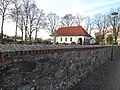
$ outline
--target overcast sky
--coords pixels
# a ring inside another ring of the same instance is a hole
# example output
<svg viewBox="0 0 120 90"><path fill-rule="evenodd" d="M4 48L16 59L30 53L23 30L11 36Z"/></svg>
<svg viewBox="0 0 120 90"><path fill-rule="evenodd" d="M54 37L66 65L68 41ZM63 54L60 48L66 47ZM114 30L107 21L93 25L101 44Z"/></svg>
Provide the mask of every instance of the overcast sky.
<svg viewBox="0 0 120 90"><path fill-rule="evenodd" d="M50 12L56 13L57 15L61 17L65 15L66 14L72 14L74 15L78 13L83 15L84 16L94 16L96 14L101 13L105 14L103 13L110 12L108 11L112 8L116 8L120 7L120 0L35 0L36 4L37 4L38 8L43 9L45 13L46 14ZM7 23L7 24L5 23L4 29L4 33L8 35L14 35L15 31L15 27L13 23L11 22ZM42 38L48 37L47 36L50 34L47 34L44 32L38 35ZM9 28L9 33L8 31Z"/></svg>

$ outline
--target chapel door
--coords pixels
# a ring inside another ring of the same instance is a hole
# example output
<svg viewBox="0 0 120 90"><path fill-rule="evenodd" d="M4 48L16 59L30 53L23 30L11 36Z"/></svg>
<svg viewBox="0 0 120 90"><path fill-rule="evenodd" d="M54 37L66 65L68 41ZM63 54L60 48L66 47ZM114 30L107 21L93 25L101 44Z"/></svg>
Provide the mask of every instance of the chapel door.
<svg viewBox="0 0 120 90"><path fill-rule="evenodd" d="M79 38L78 40L78 44L81 45L82 45L82 38Z"/></svg>

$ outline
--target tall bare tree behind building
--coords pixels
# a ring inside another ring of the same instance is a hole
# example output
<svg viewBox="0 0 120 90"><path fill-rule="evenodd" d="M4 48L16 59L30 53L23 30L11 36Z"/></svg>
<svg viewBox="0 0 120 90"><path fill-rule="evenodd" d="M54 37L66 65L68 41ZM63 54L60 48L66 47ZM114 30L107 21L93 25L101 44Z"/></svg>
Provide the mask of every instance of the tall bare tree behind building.
<svg viewBox="0 0 120 90"><path fill-rule="evenodd" d="M120 8L114 9L114 8L110 10L110 12L109 12L109 22L110 22L110 25L112 27L113 33L115 37L114 38L115 39L115 44L117 44L117 40L120 30L119 28L120 28ZM113 17L111 16L112 13L117 12L118 13L116 16ZM114 19L115 19L115 22L114 22ZM116 25L114 26L114 24ZM114 28L115 30L113 30ZM115 27L115 28L114 27Z"/></svg>
<svg viewBox="0 0 120 90"><path fill-rule="evenodd" d="M103 15L101 14L96 14L94 17L94 19L95 29L99 30L100 36L100 41L99 39L100 43L101 44L102 44L103 36L102 37L103 24Z"/></svg>
<svg viewBox="0 0 120 90"><path fill-rule="evenodd" d="M49 30L54 37L54 42L53 43L55 46L56 40L56 31L59 25L59 16L55 15L57 14L55 13L50 12L50 14L49 12L47 16L46 17L45 27L44 25L45 29Z"/></svg>
<svg viewBox="0 0 120 90"><path fill-rule="evenodd" d="M75 23L77 26L81 26L82 23L84 19L83 15L77 14L75 17Z"/></svg>
<svg viewBox="0 0 120 90"><path fill-rule="evenodd" d="M14 6L15 7L11 9L10 12L10 18L12 18L13 22L15 22L16 25L14 26L16 27L15 30L15 42L16 40L18 28L19 15L21 14L21 0L14 0L13 2Z"/></svg>
<svg viewBox="0 0 120 90"><path fill-rule="evenodd" d="M21 32L21 41L25 41L23 40L24 36L24 17L21 11L21 14L19 16L18 25L17 25Z"/></svg>
<svg viewBox="0 0 120 90"><path fill-rule="evenodd" d="M110 26L109 17L106 13L105 15L104 13L102 21L103 22L102 25L103 26L102 30L103 40L105 37L105 33L106 35L105 31L108 30L109 30Z"/></svg>
<svg viewBox="0 0 120 90"><path fill-rule="evenodd" d="M35 32L35 26L34 28L35 22L36 18L37 20L38 8L37 7L34 3L30 5L29 8L28 20L29 24L29 29L27 31L28 36L29 34L29 39L31 43L32 34L34 30Z"/></svg>
<svg viewBox="0 0 120 90"><path fill-rule="evenodd" d="M117 23L116 28L115 37L115 41L117 44L117 39L120 34L120 7L118 8L116 9L118 10L116 10L118 14L117 16L116 23Z"/></svg>
<svg viewBox="0 0 120 90"><path fill-rule="evenodd" d="M28 28L29 22L28 18L29 20L29 9L31 2L31 0L21 0L23 1L22 8L24 17L24 21L25 33L25 43L27 40L27 33L29 26Z"/></svg>
<svg viewBox="0 0 120 90"><path fill-rule="evenodd" d="M61 18L61 25L62 27L66 27L73 26L75 23L75 16L74 16L71 14L66 14L65 16Z"/></svg>
<svg viewBox="0 0 120 90"><path fill-rule="evenodd" d="M37 42L37 35L39 30L42 29L43 29L45 20L45 13L44 15L43 9L38 9L38 12L37 17L35 21L35 42Z"/></svg>
<svg viewBox="0 0 120 90"><path fill-rule="evenodd" d="M1 23L1 38L3 38L3 34L4 32L3 31L5 30L3 30L5 19L7 19L8 14L9 15L8 11L9 9L8 8L11 3L12 5L12 0L0 0L0 9Z"/></svg>
<svg viewBox="0 0 120 90"><path fill-rule="evenodd" d="M84 26L85 29L90 35L93 29L94 31L94 22L93 18L87 17L85 17L84 20L85 23Z"/></svg>

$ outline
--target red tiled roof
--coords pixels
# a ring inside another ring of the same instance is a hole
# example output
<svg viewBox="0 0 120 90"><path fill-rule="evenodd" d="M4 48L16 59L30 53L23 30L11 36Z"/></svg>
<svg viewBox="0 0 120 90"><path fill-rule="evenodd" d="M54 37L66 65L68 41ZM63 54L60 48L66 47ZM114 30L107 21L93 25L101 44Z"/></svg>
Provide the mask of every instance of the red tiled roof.
<svg viewBox="0 0 120 90"><path fill-rule="evenodd" d="M73 26L69 27L63 27L58 29L57 31L57 35L60 36L89 36L90 38L90 35L80 26Z"/></svg>

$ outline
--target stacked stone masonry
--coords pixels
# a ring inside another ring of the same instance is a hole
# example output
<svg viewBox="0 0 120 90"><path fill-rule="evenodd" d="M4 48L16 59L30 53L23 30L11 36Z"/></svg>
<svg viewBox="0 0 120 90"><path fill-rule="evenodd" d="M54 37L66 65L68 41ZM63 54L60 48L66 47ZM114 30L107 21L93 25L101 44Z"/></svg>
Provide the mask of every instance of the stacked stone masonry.
<svg viewBox="0 0 120 90"><path fill-rule="evenodd" d="M70 45L64 46L51 46L31 45L0 45L0 90L68 90L70 89L83 80L89 75L91 74L98 68L110 59L111 55L111 46L68 46ZM115 45L114 52L116 54L119 50L120 52L120 47L116 46Z"/></svg>

